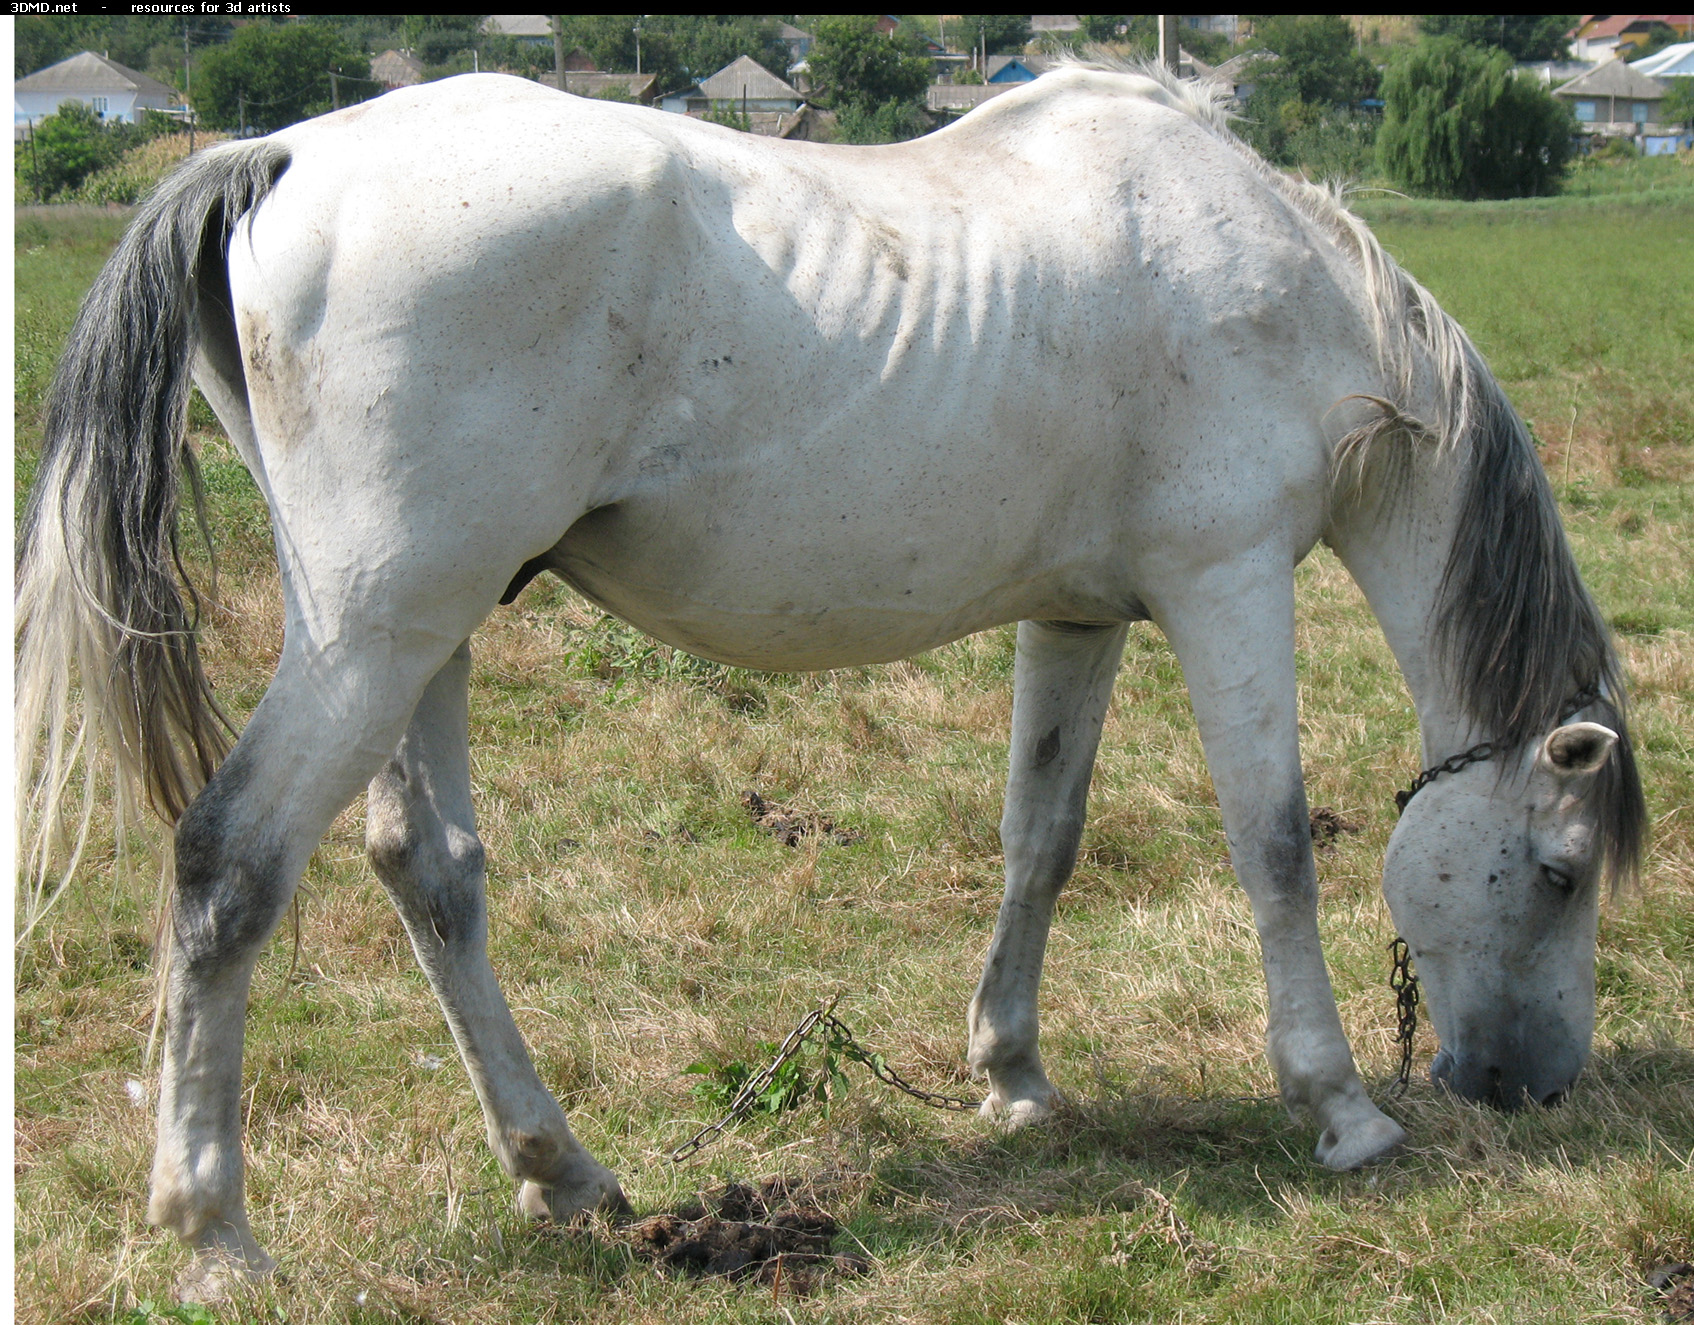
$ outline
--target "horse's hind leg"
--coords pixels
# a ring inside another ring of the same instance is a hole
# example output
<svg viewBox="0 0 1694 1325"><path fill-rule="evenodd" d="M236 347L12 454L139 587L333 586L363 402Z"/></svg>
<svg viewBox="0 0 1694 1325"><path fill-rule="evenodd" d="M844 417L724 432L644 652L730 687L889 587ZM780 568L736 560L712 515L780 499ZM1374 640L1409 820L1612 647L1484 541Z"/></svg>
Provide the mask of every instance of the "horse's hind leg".
<svg viewBox="0 0 1694 1325"><path fill-rule="evenodd" d="M1038 1050L1037 993L1054 904L1074 865L1085 817L1088 786L1116 672L1127 635L1127 626L1076 627L1026 621L1018 629L1010 769L1001 830L1007 885L984 970L969 1011L969 1064L991 1084L982 1113L1018 1124L1049 1113L1056 1095L1044 1072Z"/></svg>
<svg viewBox="0 0 1694 1325"><path fill-rule="evenodd" d="M475 829L469 777L467 723L468 645L462 645L429 684L394 755L368 786L367 841L372 863L406 925L415 953L441 1004L485 1113L490 1144L505 1171L520 1182L518 1206L529 1215L558 1217L604 1205L623 1207L623 1198L613 1172L596 1162L574 1137L559 1106L538 1077L487 959L483 850Z"/></svg>
<svg viewBox="0 0 1694 1325"><path fill-rule="evenodd" d="M416 697L441 658L386 645L342 652L332 679L321 654L297 640L286 644L277 674L232 752L181 818L176 831L176 884L171 901L172 928L158 1134L148 1217L178 1233L195 1254L178 1292L192 1301L221 1297L230 1279L269 1273L274 1264L252 1235L245 1210L240 1107L243 1023L255 961L290 899L314 845L399 737Z"/></svg>

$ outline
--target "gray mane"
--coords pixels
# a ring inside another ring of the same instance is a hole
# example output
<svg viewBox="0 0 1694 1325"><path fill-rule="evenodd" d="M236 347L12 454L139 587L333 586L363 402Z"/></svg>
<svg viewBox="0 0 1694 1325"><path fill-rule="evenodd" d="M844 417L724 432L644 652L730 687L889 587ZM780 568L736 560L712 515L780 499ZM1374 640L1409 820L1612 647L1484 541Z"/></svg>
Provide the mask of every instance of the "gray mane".
<svg viewBox="0 0 1694 1325"><path fill-rule="evenodd" d="M1582 711L1619 733L1615 755L1596 776L1599 847L1613 884L1637 874L1645 836L1646 810L1626 720L1625 686L1609 629L1581 579L1562 526L1553 492L1526 428L1467 335L1424 288L1393 261L1363 221L1343 206L1341 188L1314 184L1274 169L1228 128L1227 91L1212 82L1180 82L1157 65L1088 60L1075 64L1150 78L1183 111L1241 153L1271 189L1357 261L1362 277L1385 394L1355 397L1374 406L1372 417L1337 443L1333 464L1338 483L1368 461L1379 440L1396 443L1386 457L1392 464L1408 464L1424 444L1465 455L1465 471L1456 528L1433 613L1436 644L1463 707L1488 740L1504 751L1518 751L1570 718L1578 695L1599 696ZM1419 399L1426 417L1414 413L1412 400Z"/></svg>

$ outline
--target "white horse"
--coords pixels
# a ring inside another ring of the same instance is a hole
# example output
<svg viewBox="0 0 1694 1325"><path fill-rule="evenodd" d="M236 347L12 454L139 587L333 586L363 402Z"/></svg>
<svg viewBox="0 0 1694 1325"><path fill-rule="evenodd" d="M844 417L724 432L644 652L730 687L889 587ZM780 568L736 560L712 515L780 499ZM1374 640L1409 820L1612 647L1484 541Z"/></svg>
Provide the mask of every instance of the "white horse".
<svg viewBox="0 0 1694 1325"><path fill-rule="evenodd" d="M1526 431L1463 334L1328 193L1277 175L1230 135L1207 93L1149 78L1074 66L1012 91L930 138L877 149L788 144L486 75L420 87L194 158L146 203L82 308L55 385L19 571L21 796L38 879L83 730L103 737L177 834L166 1042L150 1214L193 1248L189 1297L272 1267L245 1216L239 1098L243 1015L253 966L323 831L367 783L369 851L445 1011L522 1208L540 1217L623 1201L615 1176L583 1150L533 1068L485 957L484 881L467 763L467 639L505 593L544 569L665 642L740 666L806 670L895 659L1000 623L1019 621L1011 763L1004 815L1005 898L969 1015L969 1065L989 1083L985 1113L1015 1121L1041 1117L1056 1101L1037 1049L1037 992L1050 917L1079 845L1090 772L1129 621L1156 621L1183 664L1239 881L1252 899L1269 990L1268 1052L1285 1102L1315 1119L1318 1161L1344 1170L1382 1157L1405 1133L1366 1097L1338 1017L1321 947L1296 712L1293 568L1321 538L1337 551L1370 600L1416 701L1427 763L1469 752L1413 800L1391 843L1384 887L1419 964L1443 1047L1435 1070L1461 1094L1513 1104L1557 1099L1582 1068L1592 1039L1594 930L1602 875L1634 868L1645 823L1608 633L1580 582ZM182 414L191 370L269 502L286 602L286 641L274 681L227 758L193 642L194 598L174 558Z"/></svg>

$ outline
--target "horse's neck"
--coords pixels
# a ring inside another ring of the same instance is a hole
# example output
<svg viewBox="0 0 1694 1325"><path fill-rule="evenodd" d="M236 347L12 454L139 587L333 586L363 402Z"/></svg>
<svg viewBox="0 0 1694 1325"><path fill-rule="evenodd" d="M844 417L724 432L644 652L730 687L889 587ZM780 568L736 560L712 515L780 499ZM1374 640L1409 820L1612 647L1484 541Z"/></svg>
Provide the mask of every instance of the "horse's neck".
<svg viewBox="0 0 1694 1325"><path fill-rule="evenodd" d="M1412 694L1418 712L1425 764L1461 751L1481 739L1442 664L1436 641L1437 603L1456 526L1463 476L1457 455L1450 451L1438 456L1379 457L1369 465L1361 485L1341 481L1327 538L1369 601ZM1416 445L1398 438L1383 438L1381 446Z"/></svg>

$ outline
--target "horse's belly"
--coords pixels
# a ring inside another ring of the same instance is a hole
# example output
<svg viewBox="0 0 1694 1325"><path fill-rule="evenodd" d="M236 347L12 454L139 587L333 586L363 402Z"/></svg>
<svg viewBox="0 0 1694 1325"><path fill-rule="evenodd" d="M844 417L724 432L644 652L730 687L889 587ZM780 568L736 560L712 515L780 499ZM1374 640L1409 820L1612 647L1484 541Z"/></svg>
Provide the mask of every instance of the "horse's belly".
<svg viewBox="0 0 1694 1325"><path fill-rule="evenodd" d="M551 565L588 598L666 643L730 664L774 670L801 670L858 665L905 657L982 629L1027 617L1082 620L1122 620L1141 614L1115 567L1088 565L1085 558L1049 557L1013 545L1001 529L941 538L916 523L892 523L874 535L854 532L851 516L815 519L808 537L788 537L784 524L740 512L731 518L669 514L637 507L591 513L571 529L552 554Z"/></svg>

